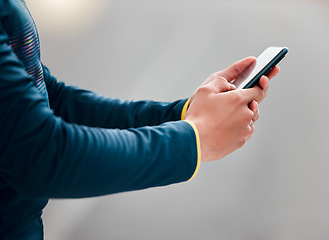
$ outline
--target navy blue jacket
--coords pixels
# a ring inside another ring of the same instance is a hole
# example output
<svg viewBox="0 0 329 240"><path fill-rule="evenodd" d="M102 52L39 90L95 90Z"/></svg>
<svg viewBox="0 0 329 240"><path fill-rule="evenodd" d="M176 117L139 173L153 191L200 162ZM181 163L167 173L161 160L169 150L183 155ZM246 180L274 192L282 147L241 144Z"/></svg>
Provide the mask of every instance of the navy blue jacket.
<svg viewBox="0 0 329 240"><path fill-rule="evenodd" d="M102 97L92 92L69 86L57 81L41 62L38 36L36 28L23 0L0 0L0 168L0 239L43 239L42 212L49 198L79 198L103 195L171 184L188 180L196 174L200 161L200 144L196 128L193 124L182 120L187 104L187 99L170 103L150 101L124 101Z"/></svg>

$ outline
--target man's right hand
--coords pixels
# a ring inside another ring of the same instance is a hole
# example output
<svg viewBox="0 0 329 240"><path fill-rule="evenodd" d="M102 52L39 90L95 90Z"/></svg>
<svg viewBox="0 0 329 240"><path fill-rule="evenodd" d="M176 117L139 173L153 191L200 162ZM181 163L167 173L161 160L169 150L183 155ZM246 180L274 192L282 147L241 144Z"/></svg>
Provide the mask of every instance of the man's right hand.
<svg viewBox="0 0 329 240"><path fill-rule="evenodd" d="M269 77L263 76L260 81L260 85L249 89L236 90L235 86L230 83L248 67L254 60L254 58L247 58L234 64L228 68L220 72L211 75L205 83L198 88L191 98L190 106L187 111L185 119L194 123L199 133L201 148L201 161L210 161L220 159L239 148L243 146L245 142L249 139L254 131L254 123L259 117L258 105L264 98L267 92ZM271 79L279 72L279 68L275 67L269 75Z"/></svg>

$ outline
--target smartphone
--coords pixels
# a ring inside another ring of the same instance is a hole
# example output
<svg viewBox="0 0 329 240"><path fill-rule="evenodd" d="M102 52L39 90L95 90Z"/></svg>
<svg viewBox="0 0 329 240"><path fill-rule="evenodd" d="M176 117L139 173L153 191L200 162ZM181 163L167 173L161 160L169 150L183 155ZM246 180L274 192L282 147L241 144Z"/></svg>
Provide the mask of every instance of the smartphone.
<svg viewBox="0 0 329 240"><path fill-rule="evenodd" d="M265 75L276 65L282 60L287 53L288 52L288 48L284 47L269 47L261 53L251 65L247 67L245 71L237 77L237 78L234 82L234 83L237 87L237 89L245 89L250 88L258 84L259 80L261 76Z"/></svg>

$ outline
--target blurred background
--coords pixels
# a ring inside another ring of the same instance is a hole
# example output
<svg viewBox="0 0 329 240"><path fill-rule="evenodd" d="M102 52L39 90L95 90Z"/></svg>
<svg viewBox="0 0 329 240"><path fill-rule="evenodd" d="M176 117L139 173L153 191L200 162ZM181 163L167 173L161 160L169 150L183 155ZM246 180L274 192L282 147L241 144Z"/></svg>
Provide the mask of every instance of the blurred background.
<svg viewBox="0 0 329 240"><path fill-rule="evenodd" d="M280 240L329 239L329 150L328 102L329 36L329 1L311 0L160 0L26 0L38 27L40 35L43 61L60 81L94 91L107 96L125 99L150 99L169 101L189 97L198 86L213 72L218 71L247 56L258 56L267 46L287 46L290 52L280 64L281 72L271 83L267 98L260 105L261 116L252 139L241 149L219 161L202 164L198 175L190 182L164 187L88 199L70 200L51 200L44 213L45 229L45 239L50 240L96 239L135 240L155 239L160 240L177 239Z"/></svg>

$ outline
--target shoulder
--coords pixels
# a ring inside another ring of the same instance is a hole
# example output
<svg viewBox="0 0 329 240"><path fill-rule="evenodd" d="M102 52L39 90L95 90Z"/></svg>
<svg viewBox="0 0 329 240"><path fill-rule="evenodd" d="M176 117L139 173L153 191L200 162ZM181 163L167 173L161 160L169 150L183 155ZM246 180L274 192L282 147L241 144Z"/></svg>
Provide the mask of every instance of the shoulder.
<svg viewBox="0 0 329 240"><path fill-rule="evenodd" d="M26 5L24 1L20 0L0 0L0 9L1 23L8 34L10 34L10 32L16 31L20 29L25 25L31 22L31 17Z"/></svg>

